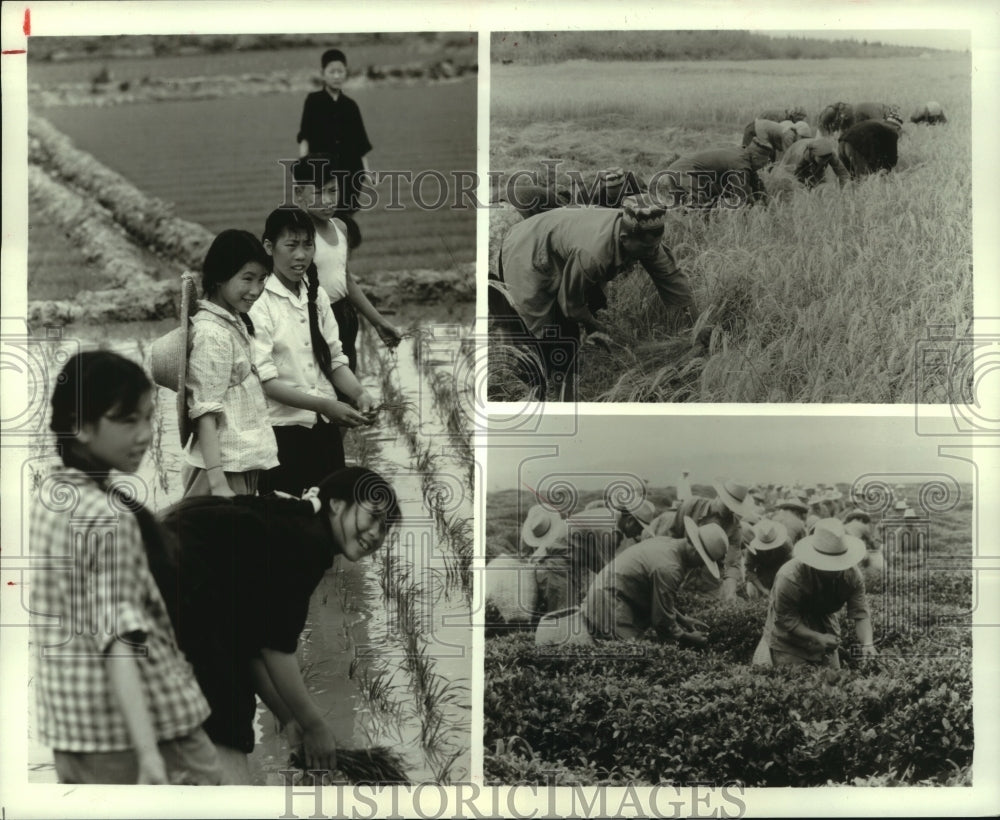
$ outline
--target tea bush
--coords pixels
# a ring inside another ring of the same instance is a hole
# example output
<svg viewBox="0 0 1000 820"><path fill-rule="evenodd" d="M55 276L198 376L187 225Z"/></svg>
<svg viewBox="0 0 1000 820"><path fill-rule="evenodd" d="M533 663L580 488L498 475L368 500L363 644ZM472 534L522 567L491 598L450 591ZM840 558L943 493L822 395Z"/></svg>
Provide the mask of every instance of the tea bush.
<svg viewBox="0 0 1000 820"><path fill-rule="evenodd" d="M533 751L518 762L517 749L486 757L486 777L502 782L516 769L516 779L543 783L546 771L594 782L618 778L647 783L737 780L749 786L807 786L903 775L907 781L943 782L971 763L973 744L970 677L971 649L963 645L953 657L916 657L877 661L856 669L753 668L728 659L736 644L717 654L633 641L538 653L530 635L494 639L487 643L485 706L487 747L513 737L522 738ZM713 631L724 622L733 623L738 610L734 606L712 624Z"/></svg>

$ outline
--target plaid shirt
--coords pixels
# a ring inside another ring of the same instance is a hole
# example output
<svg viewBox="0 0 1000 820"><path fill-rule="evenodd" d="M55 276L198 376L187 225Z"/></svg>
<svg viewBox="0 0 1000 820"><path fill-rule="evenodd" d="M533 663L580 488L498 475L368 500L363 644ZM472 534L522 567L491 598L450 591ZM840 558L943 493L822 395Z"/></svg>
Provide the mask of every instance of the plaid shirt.
<svg viewBox="0 0 1000 820"><path fill-rule="evenodd" d="M117 661L104 653L114 644L130 646L139 670L147 706L159 742L187 735L201 725L210 712L190 666L178 648L164 602L150 572L137 520L82 471L60 466L44 479L35 498L30 519L32 660L39 742L65 752L105 752L131 748L132 744L123 716L110 689L106 665Z"/></svg>

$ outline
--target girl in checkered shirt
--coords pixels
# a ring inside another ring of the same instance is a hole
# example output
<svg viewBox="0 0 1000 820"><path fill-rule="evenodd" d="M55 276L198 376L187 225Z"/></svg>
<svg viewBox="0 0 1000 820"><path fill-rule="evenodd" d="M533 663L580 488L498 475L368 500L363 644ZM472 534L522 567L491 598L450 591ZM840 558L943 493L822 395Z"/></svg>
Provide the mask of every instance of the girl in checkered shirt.
<svg viewBox="0 0 1000 820"><path fill-rule="evenodd" d="M57 436L63 465L41 480L31 512L30 539L33 685L36 698L36 739L53 749L57 776L62 783L219 784L222 776L216 751L202 728L210 710L190 667L177 645L168 612L149 567L172 560L159 526L137 499L136 486L119 473L135 473L152 439L153 388L140 366L108 350L79 353L66 363L52 391L50 428Z"/></svg>
<svg viewBox="0 0 1000 820"><path fill-rule="evenodd" d="M263 292L271 261L259 239L245 230L225 230L215 238L204 259L202 282L205 298L198 302L198 309L191 321L193 341L187 372L187 409L197 428L186 453L187 463L183 474L184 496L256 494L260 473L278 466L277 443L268 419L267 403L254 361L254 325L247 313Z"/></svg>

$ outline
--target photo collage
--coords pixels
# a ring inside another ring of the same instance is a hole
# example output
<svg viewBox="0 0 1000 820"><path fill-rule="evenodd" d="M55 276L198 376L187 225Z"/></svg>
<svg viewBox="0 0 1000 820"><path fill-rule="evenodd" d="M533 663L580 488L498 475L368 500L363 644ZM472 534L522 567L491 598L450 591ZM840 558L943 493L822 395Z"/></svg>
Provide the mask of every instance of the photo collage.
<svg viewBox="0 0 1000 820"><path fill-rule="evenodd" d="M4 817L675 817L991 815L1000 810L1000 788L989 764L1000 752L1000 713L990 692L1000 668L1000 556L990 538L1000 524L1000 310L997 243L1000 21L972 3L915 3L910 17L844 2L810 13L778 1L752 16L735 0L708 10L664 6L639 22L619 4L539 3L514 16L504 5L275 3L3 4L4 200L2 371L2 599L0 803Z"/></svg>

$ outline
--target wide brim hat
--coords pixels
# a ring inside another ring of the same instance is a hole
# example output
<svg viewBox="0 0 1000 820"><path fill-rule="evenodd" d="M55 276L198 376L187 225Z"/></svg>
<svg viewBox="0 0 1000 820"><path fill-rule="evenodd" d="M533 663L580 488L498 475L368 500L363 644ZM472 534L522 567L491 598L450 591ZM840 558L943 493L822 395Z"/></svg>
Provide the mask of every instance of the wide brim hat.
<svg viewBox="0 0 1000 820"><path fill-rule="evenodd" d="M797 511L803 513L807 513L809 509L808 505L798 498L784 498L776 504L777 509L788 509Z"/></svg>
<svg viewBox="0 0 1000 820"><path fill-rule="evenodd" d="M191 348L190 317L196 309L197 287L195 274L186 271L181 278L181 298L178 327L155 340L151 345L150 360L151 373L154 383L176 392L176 408L178 428L182 447L186 445L193 429L187 410L187 375L188 359Z"/></svg>
<svg viewBox="0 0 1000 820"><path fill-rule="evenodd" d="M643 500L628 504L623 504L618 507L619 511L623 513L629 513L645 526L647 526L656 518L657 512L654 503L644 498Z"/></svg>
<svg viewBox="0 0 1000 820"><path fill-rule="evenodd" d="M535 548L550 546L566 536L567 528L565 520L556 512L541 505L535 505L530 508L522 526L521 535L523 541L529 546Z"/></svg>
<svg viewBox="0 0 1000 820"><path fill-rule="evenodd" d="M855 520L861 521L865 523L870 523L871 519L871 515L863 510L853 509L844 516L844 520L845 524Z"/></svg>
<svg viewBox="0 0 1000 820"><path fill-rule="evenodd" d="M742 518L747 518L752 524L761 518L761 511L752 501L748 488L733 481L717 478L712 484L721 501L734 513Z"/></svg>
<svg viewBox="0 0 1000 820"><path fill-rule="evenodd" d="M798 542L793 549L793 557L812 568L824 571L844 571L855 565L867 554L864 541L847 533L842 522L838 519L828 518L816 522L812 533Z"/></svg>
<svg viewBox="0 0 1000 820"><path fill-rule="evenodd" d="M915 511L911 508L907 508L904 512L903 517L905 519L915 519L919 517Z"/></svg>
<svg viewBox="0 0 1000 820"><path fill-rule="evenodd" d="M728 546L728 539L724 530L718 524L712 523L698 527L692 518L685 516L683 522L687 537L712 575L717 579L722 578L717 562L724 557ZM713 559L709 552L719 552L718 558Z"/></svg>
<svg viewBox="0 0 1000 820"><path fill-rule="evenodd" d="M783 546L788 540L788 530L782 523L763 518L753 527L754 537L749 546L752 551L757 552L769 551Z"/></svg>
<svg viewBox="0 0 1000 820"><path fill-rule="evenodd" d="M897 501L894 506L894 510L901 513L905 511L909 507L905 501Z"/></svg>

